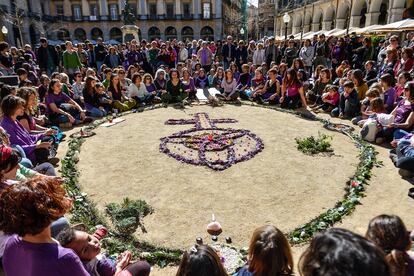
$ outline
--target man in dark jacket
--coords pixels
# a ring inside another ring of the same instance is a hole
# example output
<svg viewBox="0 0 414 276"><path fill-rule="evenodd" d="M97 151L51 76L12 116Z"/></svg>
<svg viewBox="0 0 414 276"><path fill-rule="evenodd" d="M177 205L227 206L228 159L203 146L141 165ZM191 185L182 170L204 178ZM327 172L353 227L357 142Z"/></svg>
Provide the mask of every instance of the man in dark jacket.
<svg viewBox="0 0 414 276"><path fill-rule="evenodd" d="M280 50L278 46L276 45L275 44L275 39L272 37L271 36L268 40L268 45L265 50L265 55L267 67L270 68L270 64L273 62L271 61L278 62L280 54Z"/></svg>
<svg viewBox="0 0 414 276"><path fill-rule="evenodd" d="M54 46L48 45L48 42L46 38L41 38L40 41L40 46L37 50L37 54L36 54L38 62L41 72L46 72L49 77L53 72L55 72L59 62L57 52Z"/></svg>
<svg viewBox="0 0 414 276"><path fill-rule="evenodd" d="M236 65L237 65L240 72L243 70L241 68L243 64L247 64L247 59L248 55L247 48L243 40L241 40L239 41L239 45L236 49L236 56L235 54L236 61Z"/></svg>
<svg viewBox="0 0 414 276"><path fill-rule="evenodd" d="M102 38L98 38L97 40L97 44L95 47L95 59L97 67L98 73L99 75L101 68L102 64L103 64L108 53L107 52L104 45L103 44Z"/></svg>
<svg viewBox="0 0 414 276"><path fill-rule="evenodd" d="M222 50L222 54L224 66L225 71L226 70L229 68L230 64L230 63L234 61L236 57L236 47L233 43L233 38L230 36L228 36L227 39L227 43L223 45Z"/></svg>

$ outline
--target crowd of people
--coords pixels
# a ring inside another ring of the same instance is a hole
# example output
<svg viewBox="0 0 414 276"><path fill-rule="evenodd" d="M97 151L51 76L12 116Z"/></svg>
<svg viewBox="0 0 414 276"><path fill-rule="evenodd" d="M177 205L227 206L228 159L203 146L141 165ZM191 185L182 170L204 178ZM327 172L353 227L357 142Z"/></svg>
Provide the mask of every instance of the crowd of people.
<svg viewBox="0 0 414 276"><path fill-rule="evenodd" d="M58 222L71 209L72 199L67 196L61 179L49 176L45 177L37 176L25 181L11 185L4 189L0 196L0 218L2 267L7 275L92 275L100 276L129 275L146 276L152 271L150 265L144 261L133 261L130 251L122 252L116 260L107 257L101 253L100 241L107 233L106 228L99 228L92 234ZM341 228L331 228L323 232L316 234L300 258L298 265L299 275L306 276L334 275L339 276L407 276L414 275L414 254L411 250L413 235L408 231L400 217L393 215L380 215L370 220L365 237ZM266 225L256 229L252 235L248 251L247 262L234 276L247 276L294 275L296 269L288 239L279 229L272 225ZM206 244L197 244L184 253L176 273L177 276L228 276L223 264L224 259L214 248Z"/></svg>
<svg viewBox="0 0 414 276"><path fill-rule="evenodd" d="M72 206L54 170L60 160L54 156L59 143L66 136L61 130L88 123L94 119L155 104L176 105L181 108L198 101L197 95L199 90L218 101L236 103L251 101L261 105L278 105L282 108L324 112L362 126L361 134L364 139L380 144L387 142L393 149L389 155L404 177L412 177L414 173L414 35L408 32L405 37L391 36L374 45L371 38L353 35L342 38L319 36L299 42L292 39L281 41L266 37L258 41L233 41L231 35L222 41L210 42L201 40L187 41L132 41L126 44L106 45L98 38L96 46L88 41L74 45L69 41L61 45L51 46L45 38L40 39L40 46L33 50L29 44L19 49L0 41L0 87L1 109L0 136L0 207L0 250L6 275L149 275L149 265L144 262L132 263L129 251L121 254L119 260L96 259L100 252L99 235L92 235L72 228L64 215ZM332 229L316 236L302 257L299 266L301 275L414 275L411 256L406 253L411 243L403 223L398 217L382 216L371 221L366 238L342 229ZM237 275L291 275L294 269L289 245L282 233L272 225L255 230L250 247L248 264ZM184 255L177 275L226 275L217 255L210 247L202 245L194 248ZM31 265L19 266L17 260L27 260ZM380 235L392 236L386 245Z"/></svg>

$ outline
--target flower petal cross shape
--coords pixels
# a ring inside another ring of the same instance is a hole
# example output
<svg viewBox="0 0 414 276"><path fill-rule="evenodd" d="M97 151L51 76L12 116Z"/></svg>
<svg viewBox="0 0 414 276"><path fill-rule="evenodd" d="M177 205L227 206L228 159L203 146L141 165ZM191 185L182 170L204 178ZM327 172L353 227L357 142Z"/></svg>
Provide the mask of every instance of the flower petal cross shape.
<svg viewBox="0 0 414 276"><path fill-rule="evenodd" d="M217 124L225 124L238 123L233 119L210 119L207 113L195 113L193 119L182 120L184 119L171 119L165 122L166 125L187 125L191 124L195 125L194 127L171 135L170 136L161 138L160 151L177 160L184 163L200 166L205 166L211 169L220 171L229 168L236 163L246 161L250 159L263 150L264 146L263 142L256 134L244 129L222 128L216 127Z"/></svg>

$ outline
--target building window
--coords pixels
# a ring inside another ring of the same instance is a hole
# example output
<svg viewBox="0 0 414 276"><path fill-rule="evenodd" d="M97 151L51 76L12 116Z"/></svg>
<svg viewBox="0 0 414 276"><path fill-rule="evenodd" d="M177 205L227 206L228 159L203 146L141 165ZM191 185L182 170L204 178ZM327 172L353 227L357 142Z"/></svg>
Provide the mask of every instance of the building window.
<svg viewBox="0 0 414 276"><path fill-rule="evenodd" d="M149 4L149 15L151 19L152 19L156 18L157 14L157 8L156 4Z"/></svg>
<svg viewBox="0 0 414 276"><path fill-rule="evenodd" d="M184 3L183 6L183 13L184 17L188 18L189 16L190 18L191 12L191 8L190 3Z"/></svg>
<svg viewBox="0 0 414 276"><path fill-rule="evenodd" d="M110 6L109 4L110 19L113 20L117 20L119 19L118 6L117 4L111 4Z"/></svg>
<svg viewBox="0 0 414 276"><path fill-rule="evenodd" d="M211 17L211 3L207 2L206 2L204 3L203 4L203 19L210 19Z"/></svg>
<svg viewBox="0 0 414 276"><path fill-rule="evenodd" d="M90 20L94 21L98 19L97 18L99 14L99 9L97 4L91 4L90 7Z"/></svg>
<svg viewBox="0 0 414 276"><path fill-rule="evenodd" d="M62 16L64 15L64 11L63 6L62 4L58 4L57 6L56 4L56 13L58 16Z"/></svg>
<svg viewBox="0 0 414 276"><path fill-rule="evenodd" d="M82 19L82 15L81 6L79 5L73 5L72 8L73 17L75 21L81 21Z"/></svg>
<svg viewBox="0 0 414 276"><path fill-rule="evenodd" d="M167 3L166 6L166 12L167 18L173 18L174 14L174 4Z"/></svg>

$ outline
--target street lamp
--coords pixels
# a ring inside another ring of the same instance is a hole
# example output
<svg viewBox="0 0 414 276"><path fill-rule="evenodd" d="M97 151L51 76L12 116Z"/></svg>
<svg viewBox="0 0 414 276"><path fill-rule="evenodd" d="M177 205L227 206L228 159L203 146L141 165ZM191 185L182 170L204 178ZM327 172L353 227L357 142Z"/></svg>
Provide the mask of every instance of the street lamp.
<svg viewBox="0 0 414 276"><path fill-rule="evenodd" d="M243 39L244 39L244 37L245 31L243 27L240 29L240 33Z"/></svg>
<svg viewBox="0 0 414 276"><path fill-rule="evenodd" d="M283 15L283 21L285 24L285 42L287 39L287 32L288 24L290 20L290 17L287 12Z"/></svg>

